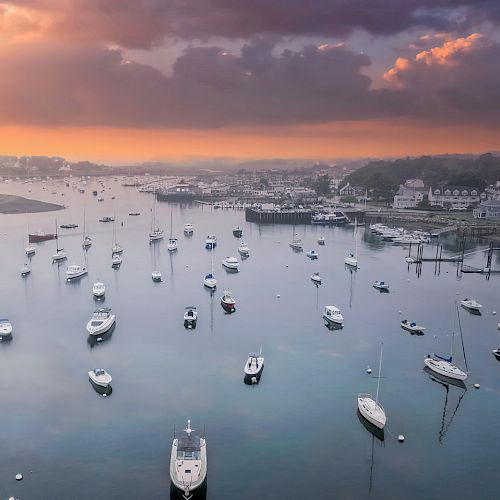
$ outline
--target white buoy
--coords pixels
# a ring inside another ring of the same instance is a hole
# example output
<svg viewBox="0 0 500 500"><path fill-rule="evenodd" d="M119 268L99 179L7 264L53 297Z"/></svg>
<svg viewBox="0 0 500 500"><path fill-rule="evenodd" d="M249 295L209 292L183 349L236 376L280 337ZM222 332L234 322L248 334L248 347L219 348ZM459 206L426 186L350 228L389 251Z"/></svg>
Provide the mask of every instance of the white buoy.
<svg viewBox="0 0 500 500"><path fill-rule="evenodd" d="M102 341L102 337L98 337L97 340L97 342L101 342Z"/></svg>
<svg viewBox="0 0 500 500"><path fill-rule="evenodd" d="M257 383L257 379L256 377L252 377L251 380L252 384L256 384Z"/></svg>
<svg viewBox="0 0 500 500"><path fill-rule="evenodd" d="M475 385L474 383L474 388L479 389L480 388L480 384L476 383Z"/></svg>
<svg viewBox="0 0 500 500"><path fill-rule="evenodd" d="M103 397L107 397L107 394L105 393L102 394Z"/></svg>
<svg viewBox="0 0 500 500"><path fill-rule="evenodd" d="M372 373L372 370L369 366L366 371L369 375L370 374Z"/></svg>
<svg viewBox="0 0 500 500"><path fill-rule="evenodd" d="M15 478L17 481L21 481L23 479L23 475L21 473L17 473L19 474L16 474Z"/></svg>
<svg viewBox="0 0 500 500"><path fill-rule="evenodd" d="M401 316L402 312L401 309L400 311L399 309L398 314L400 314Z"/></svg>
<svg viewBox="0 0 500 500"><path fill-rule="evenodd" d="M401 444L402 443L405 441L405 436L403 435L398 435L398 440Z"/></svg>

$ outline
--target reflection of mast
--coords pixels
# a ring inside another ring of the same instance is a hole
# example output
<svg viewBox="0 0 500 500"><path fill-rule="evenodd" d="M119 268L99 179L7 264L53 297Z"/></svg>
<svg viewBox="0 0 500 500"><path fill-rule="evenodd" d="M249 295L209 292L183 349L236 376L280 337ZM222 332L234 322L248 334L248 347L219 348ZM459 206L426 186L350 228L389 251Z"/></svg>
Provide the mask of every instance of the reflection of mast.
<svg viewBox="0 0 500 500"><path fill-rule="evenodd" d="M375 437L376 436L372 435L371 454L370 470L369 483L369 493L371 493L373 485L373 479L374 459L374 449Z"/></svg>
<svg viewBox="0 0 500 500"><path fill-rule="evenodd" d="M350 282L350 290L349 307L352 308L352 303L354 291L355 276L356 274L351 268L350 270L350 275L351 273Z"/></svg>

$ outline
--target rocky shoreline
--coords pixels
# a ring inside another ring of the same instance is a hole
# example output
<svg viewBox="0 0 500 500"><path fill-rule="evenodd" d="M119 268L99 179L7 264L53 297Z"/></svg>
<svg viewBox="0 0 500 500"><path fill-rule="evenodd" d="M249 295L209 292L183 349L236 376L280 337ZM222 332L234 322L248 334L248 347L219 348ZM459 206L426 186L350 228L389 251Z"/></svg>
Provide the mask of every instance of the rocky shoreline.
<svg viewBox="0 0 500 500"><path fill-rule="evenodd" d="M0 214L10 214L33 213L55 211L64 209L66 206L30 199L19 196L0 194Z"/></svg>

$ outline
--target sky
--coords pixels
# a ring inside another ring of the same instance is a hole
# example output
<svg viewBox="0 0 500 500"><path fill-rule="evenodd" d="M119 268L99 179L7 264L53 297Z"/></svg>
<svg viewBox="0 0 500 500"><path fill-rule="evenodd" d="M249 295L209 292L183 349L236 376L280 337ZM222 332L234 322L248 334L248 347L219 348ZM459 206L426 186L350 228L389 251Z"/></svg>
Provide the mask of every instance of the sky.
<svg viewBox="0 0 500 500"><path fill-rule="evenodd" d="M494 0L28 0L0 1L0 154L59 155L72 160L83 159L112 163L219 157L242 158L329 158L457 153L478 153L500 149L500 1Z"/></svg>

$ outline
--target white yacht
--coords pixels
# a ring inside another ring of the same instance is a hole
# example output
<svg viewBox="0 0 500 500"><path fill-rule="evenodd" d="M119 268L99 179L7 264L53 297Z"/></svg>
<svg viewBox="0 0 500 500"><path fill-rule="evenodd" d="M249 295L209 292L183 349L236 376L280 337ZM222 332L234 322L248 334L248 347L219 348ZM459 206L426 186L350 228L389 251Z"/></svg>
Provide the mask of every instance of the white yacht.
<svg viewBox="0 0 500 500"><path fill-rule="evenodd" d="M110 308L98 308L93 314L91 320L87 323L86 328L89 334L95 336L103 334L107 332L115 323L116 318L114 314L112 314Z"/></svg>
<svg viewBox="0 0 500 500"><path fill-rule="evenodd" d="M104 297L106 288L105 289L105 284L101 282L95 282L93 285L92 292L94 297L99 298L100 298Z"/></svg>
<svg viewBox="0 0 500 500"><path fill-rule="evenodd" d="M240 265L238 261L235 257L225 257L227 258L222 261L222 265L228 269L233 270L238 270Z"/></svg>
<svg viewBox="0 0 500 500"><path fill-rule="evenodd" d="M57 249L56 253L52 255L52 259L54 263L55 262L61 261L67 259L67 256L64 250L65 249Z"/></svg>
<svg viewBox="0 0 500 500"><path fill-rule="evenodd" d="M28 245L25 249L25 252L26 256L31 256L35 254L36 253L36 249L33 245L29 244Z"/></svg>
<svg viewBox="0 0 500 500"><path fill-rule="evenodd" d="M2 337L7 337L11 335L13 329L11 324L9 320L5 318L1 318L0 321L0 339L4 338Z"/></svg>
<svg viewBox="0 0 500 500"><path fill-rule="evenodd" d="M384 282L385 281L375 281L373 285L373 287L381 291L389 291L389 284Z"/></svg>
<svg viewBox="0 0 500 500"><path fill-rule="evenodd" d="M253 384L258 383L260 380L264 366L264 358L262 355L262 346L259 353L250 353L244 367L245 382Z"/></svg>
<svg viewBox="0 0 500 500"><path fill-rule="evenodd" d="M161 282L162 280L162 275L160 271L159 270L155 270L153 271L152 272L152 280L155 282Z"/></svg>
<svg viewBox="0 0 500 500"><path fill-rule="evenodd" d="M186 306L184 316L184 326L185 328L192 329L196 327L197 319L198 314L195 306Z"/></svg>
<svg viewBox="0 0 500 500"><path fill-rule="evenodd" d="M122 258L120 254L112 254L112 266L114 267L118 267L120 266L122 262Z"/></svg>
<svg viewBox="0 0 500 500"><path fill-rule="evenodd" d="M402 320L400 324L401 328L408 331L412 333L423 334L426 328L420 325L419 325L415 322L407 322L409 321L405 319L403 320Z"/></svg>
<svg viewBox="0 0 500 500"><path fill-rule="evenodd" d="M318 272L314 272L311 276L310 279L316 284L321 284L322 282L322 280Z"/></svg>
<svg viewBox="0 0 500 500"><path fill-rule="evenodd" d="M215 248L217 244L217 240L216 236L212 235L208 235L206 240L205 247L207 249L213 249Z"/></svg>
<svg viewBox="0 0 500 500"><path fill-rule="evenodd" d="M187 224L184 224L184 229L183 227L184 232L186 235L190 235L193 234L194 228L193 224L189 223L185 223Z"/></svg>
<svg viewBox="0 0 500 500"><path fill-rule="evenodd" d="M358 401L358 409L361 415L372 424L378 428L383 429L387 421L385 411L384 409L378 400L381 374L382 354L382 345L381 347L378 378L377 383L377 390L375 399L371 394L358 394L357 403Z"/></svg>
<svg viewBox="0 0 500 500"><path fill-rule="evenodd" d="M319 245L325 245L325 238L322 236L320 236L317 241Z"/></svg>
<svg viewBox="0 0 500 500"><path fill-rule="evenodd" d="M242 242L241 243L238 248L238 252L244 257L248 257L249 255L249 247L246 243Z"/></svg>
<svg viewBox="0 0 500 500"><path fill-rule="evenodd" d="M170 463L170 476L172 484L176 489L180 491L184 500L189 500L193 497L197 490L202 488L205 482L207 470L206 440L196 435L192 434L195 430L191 428L191 423L189 419L185 430L186 435L173 439Z"/></svg>
<svg viewBox="0 0 500 500"><path fill-rule="evenodd" d="M341 313L340 309L332 305L330 306L325 306L325 309L323 313L323 318L330 323L332 323L338 325L343 325L343 319L344 319Z"/></svg>
<svg viewBox="0 0 500 500"><path fill-rule="evenodd" d="M473 312L480 313L482 306L482 305L473 299L469 299L467 298L461 301L461 306L466 309Z"/></svg>
<svg viewBox="0 0 500 500"><path fill-rule="evenodd" d="M66 277L68 281L74 279L82 277L87 274L87 268L79 265L74 264L69 266L68 266L66 270Z"/></svg>
<svg viewBox="0 0 500 500"><path fill-rule="evenodd" d="M309 251L308 251L306 255L312 260L317 259L318 257L318 253L313 249Z"/></svg>
<svg viewBox="0 0 500 500"><path fill-rule="evenodd" d="M295 250L303 250L303 243L301 239L299 238L294 238L290 244L290 247Z"/></svg>
<svg viewBox="0 0 500 500"><path fill-rule="evenodd" d="M22 267L20 272L21 274L21 276L26 276L31 272L31 268L28 263L25 263Z"/></svg>
<svg viewBox="0 0 500 500"><path fill-rule="evenodd" d="M101 387L107 388L112 380L111 375L101 368L96 368L88 372L89 377L92 382L97 385Z"/></svg>

